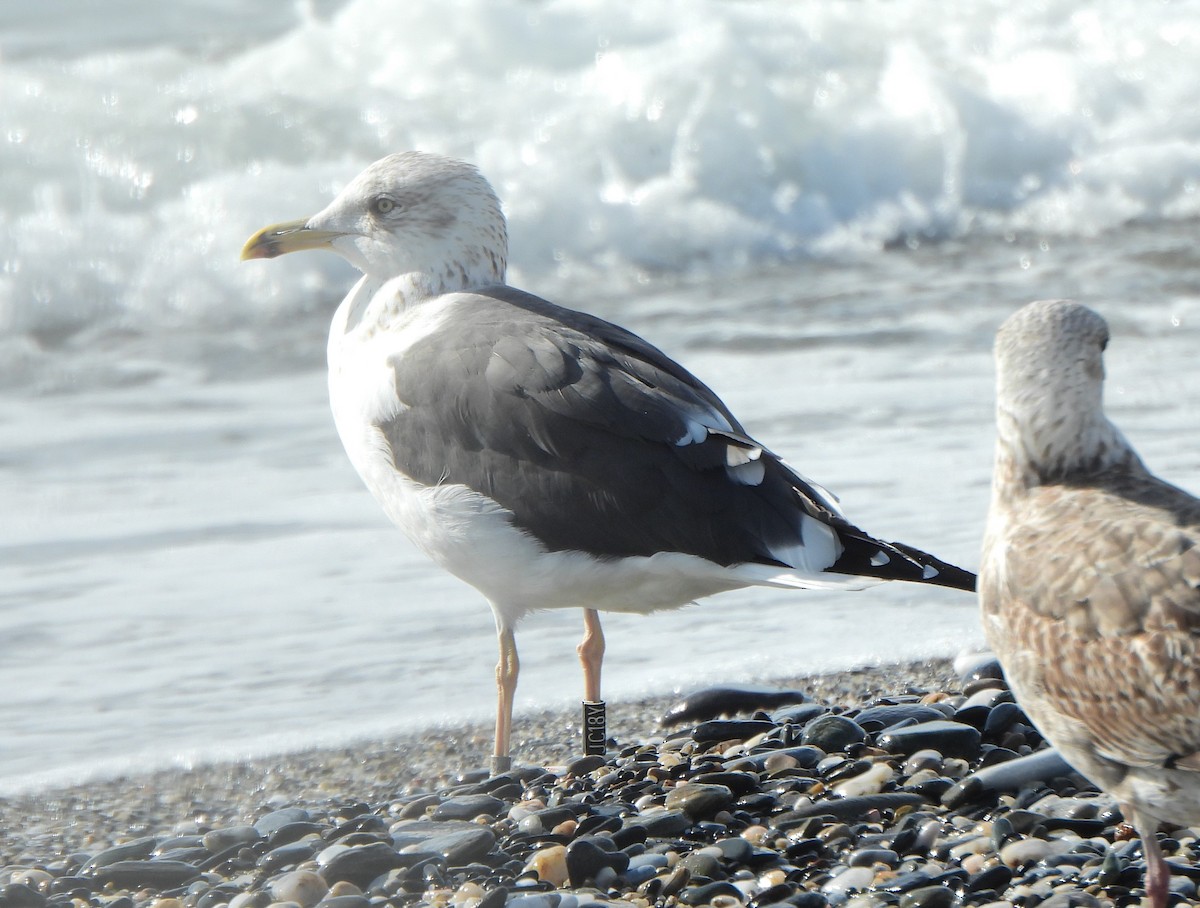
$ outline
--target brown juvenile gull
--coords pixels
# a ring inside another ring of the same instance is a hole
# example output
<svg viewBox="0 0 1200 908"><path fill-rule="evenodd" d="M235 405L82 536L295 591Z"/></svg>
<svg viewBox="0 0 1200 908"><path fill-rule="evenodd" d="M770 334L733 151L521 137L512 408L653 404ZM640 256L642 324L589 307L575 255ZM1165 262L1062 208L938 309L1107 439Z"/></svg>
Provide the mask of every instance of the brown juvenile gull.
<svg viewBox="0 0 1200 908"><path fill-rule="evenodd" d="M1142 839L1146 865L1146 891L1154 908L1165 906L1170 875L1155 836L1161 820L1185 826L1200 822L1200 500L1152 475L1102 410L1103 354L1109 336L1106 321L1086 307L1067 301L1033 302L1009 318L997 333L997 444L992 497L979 574L984 629L1019 702L1042 733L1076 769L1117 798Z"/></svg>
<svg viewBox="0 0 1200 908"><path fill-rule="evenodd" d="M391 519L438 564L484 593L494 613L500 652L494 766L506 767L518 663L513 626L530 610L583 608L586 634L579 647L586 701L598 701L604 642L596 610L645 613L748 585L857 588L872 580L898 579L972 590L975 576L908 546L876 540L845 520L834 497L752 440L713 391L645 340L599 318L560 307L505 284L506 222L491 186L473 166L433 154L393 154L370 165L318 215L264 228L247 241L242 258L268 258L302 249L331 248L364 273L334 314L328 348L330 394L335 422L351 462Z"/></svg>

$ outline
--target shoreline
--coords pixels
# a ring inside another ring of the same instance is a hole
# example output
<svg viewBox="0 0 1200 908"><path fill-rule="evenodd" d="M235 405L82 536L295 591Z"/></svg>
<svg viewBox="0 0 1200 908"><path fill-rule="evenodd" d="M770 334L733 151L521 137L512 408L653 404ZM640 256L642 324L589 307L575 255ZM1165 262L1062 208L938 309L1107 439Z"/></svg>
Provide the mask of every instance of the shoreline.
<svg viewBox="0 0 1200 908"><path fill-rule="evenodd" d="M242 824L265 805L308 803L341 794L369 801L387 799L406 789L434 788L452 783L454 775L487 767L493 742L492 722L444 723L409 733L242 759L205 762L189 767L169 767L120 774L0 796L0 866L15 862L14 845L31 832L50 833L55 842L54 826L64 830L64 854L91 843L173 829L189 821L199 808L214 826ZM942 658L772 679L762 685L809 690L811 698L842 706L901 687L922 686L930 688L953 681L952 660ZM513 733L513 764L558 764L581 754L579 709L537 711L516 716ZM682 696L670 692L608 703L608 732L620 745L662 737L667 731L658 722L665 711Z"/></svg>
<svg viewBox="0 0 1200 908"><path fill-rule="evenodd" d="M970 665L942 659L780 679L777 687L805 691L806 703L740 712L728 720L699 715L666 729L658 718L683 698L672 693L609 705L610 748L606 757L581 757L580 713L551 711L522 715L514 726L513 770L492 777L485 769L493 740L490 723L435 727L415 734L262 758L137 774L0 798L0 907L5 908L410 908L761 908L776 904L798 908L952 908L964 904L1001 908L1105 908L1139 903L1144 867L1137 838L1129 839L1118 808L1050 751L1016 705L994 662L984 657ZM1163 841L1179 895L1195 900L1200 831L1180 829Z"/></svg>

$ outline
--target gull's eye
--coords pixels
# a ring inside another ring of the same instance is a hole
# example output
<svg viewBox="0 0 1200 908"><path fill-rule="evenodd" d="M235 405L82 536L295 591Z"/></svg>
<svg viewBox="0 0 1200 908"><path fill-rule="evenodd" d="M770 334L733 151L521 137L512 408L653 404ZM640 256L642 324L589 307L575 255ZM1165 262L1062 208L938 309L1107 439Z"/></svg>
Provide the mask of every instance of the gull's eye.
<svg viewBox="0 0 1200 908"><path fill-rule="evenodd" d="M386 196L379 196L372 199L369 204L369 211L374 215L387 215L394 211L398 206L394 199Z"/></svg>

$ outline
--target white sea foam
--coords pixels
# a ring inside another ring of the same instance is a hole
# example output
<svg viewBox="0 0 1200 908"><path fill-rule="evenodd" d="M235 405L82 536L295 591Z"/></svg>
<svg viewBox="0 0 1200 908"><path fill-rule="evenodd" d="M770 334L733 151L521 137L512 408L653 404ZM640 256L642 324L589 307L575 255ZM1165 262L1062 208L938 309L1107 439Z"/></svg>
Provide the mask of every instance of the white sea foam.
<svg viewBox="0 0 1200 908"><path fill-rule="evenodd" d="M661 273L719 274L812 255L868 255L890 244L968 234L1091 235L1129 221L1190 218L1200 214L1200 108L1192 102L1200 68L1200 24L1186 5L1056 0L1031 8L999 2L952 5L924 0L813 3L674 0L614 12L580 0L460 0L448 5L369 0L273 7L268 15L209 0L123 18L108 5L75 4L73 29L62 30L58 14L7 11L0 150L0 324L8 335L1 374L34 375L63 339L83 329L120 350L133 334L200 333L221 347L224 332L302 318L342 294L347 272L333 257L301 256L283 266L237 263L239 243L262 224L315 211L368 161L396 149L422 148L471 158L494 180L512 221L514 278L543 289L598 275L611 287Z"/></svg>

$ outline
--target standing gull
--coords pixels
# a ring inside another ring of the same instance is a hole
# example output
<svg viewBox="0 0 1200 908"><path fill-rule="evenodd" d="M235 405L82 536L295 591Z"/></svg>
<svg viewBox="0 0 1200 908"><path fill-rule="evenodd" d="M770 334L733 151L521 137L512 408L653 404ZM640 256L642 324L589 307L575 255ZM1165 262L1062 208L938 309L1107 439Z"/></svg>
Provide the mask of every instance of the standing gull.
<svg viewBox="0 0 1200 908"><path fill-rule="evenodd" d="M1004 322L997 336L997 446L992 498L983 550L980 591L985 631L1004 668L1016 697L1036 725L1074 767L1118 799L1142 840L1146 864L1146 891L1154 908L1166 905L1170 875L1155 836L1160 821L1192 826L1200 815L1200 500L1152 475L1102 410L1103 360L1109 332L1102 317L1069 301L1031 303Z"/></svg>
<svg viewBox="0 0 1200 908"><path fill-rule="evenodd" d="M868 581L898 579L973 590L975 576L906 545L878 541L845 520L834 498L752 440L713 391L645 340L601 319L561 307L506 285L507 228L496 194L475 167L439 156L411 152L386 156L362 172L325 209L311 218L267 227L247 241L242 258L268 258L303 249L330 248L364 273L334 314L328 346L330 396L337 429L353 465L390 518L439 565L477 588L492 606L500 643L494 766L508 765L512 706L519 667L513 627L530 610L583 608L586 634L577 650L583 667L585 701L599 701L604 640L596 610L645 613L748 585L858 589Z"/></svg>

